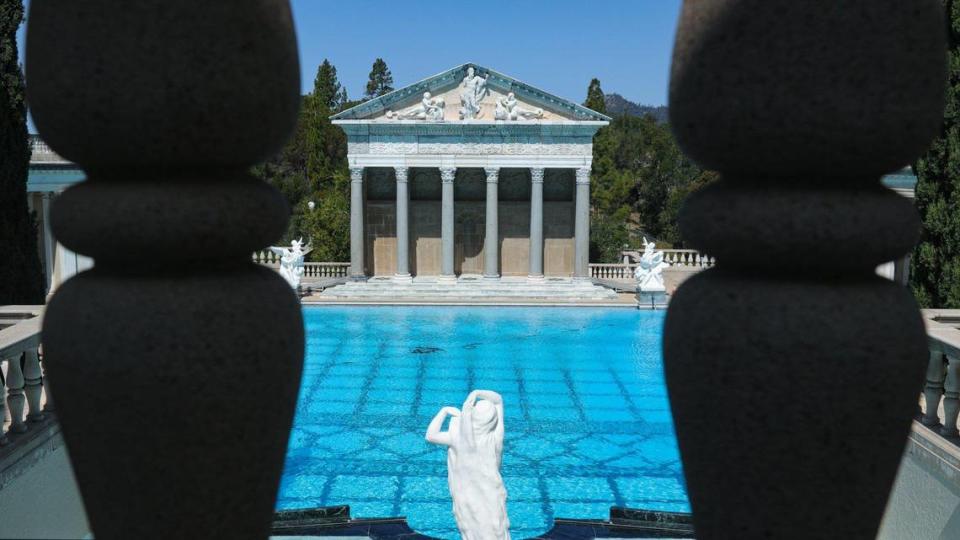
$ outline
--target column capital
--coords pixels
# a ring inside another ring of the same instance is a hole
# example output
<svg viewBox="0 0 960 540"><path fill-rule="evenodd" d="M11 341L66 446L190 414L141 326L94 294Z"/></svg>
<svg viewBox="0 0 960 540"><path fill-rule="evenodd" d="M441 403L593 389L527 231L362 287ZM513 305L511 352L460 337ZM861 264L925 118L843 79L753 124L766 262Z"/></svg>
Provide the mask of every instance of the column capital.
<svg viewBox="0 0 960 540"><path fill-rule="evenodd" d="M408 174L409 168L407 167L394 167L397 182L407 182L408 178Z"/></svg>
<svg viewBox="0 0 960 540"><path fill-rule="evenodd" d="M54 193L52 192L43 192L40 197L44 200L51 200L53 197Z"/></svg>
<svg viewBox="0 0 960 540"><path fill-rule="evenodd" d="M363 177L364 167L351 167L350 172L351 182L362 183Z"/></svg>
<svg viewBox="0 0 960 540"><path fill-rule="evenodd" d="M591 168L586 167L576 169L576 184L590 184L590 180Z"/></svg>
<svg viewBox="0 0 960 540"><path fill-rule="evenodd" d="M456 172L456 168L448 167L440 168L441 179L443 183L452 183L454 180Z"/></svg>
<svg viewBox="0 0 960 540"><path fill-rule="evenodd" d="M537 168L530 168L531 175L531 179L532 183L543 183L544 177L545 169L541 167Z"/></svg>
<svg viewBox="0 0 960 540"><path fill-rule="evenodd" d="M484 170L486 174L487 183L496 183L498 182L500 167L485 167Z"/></svg>

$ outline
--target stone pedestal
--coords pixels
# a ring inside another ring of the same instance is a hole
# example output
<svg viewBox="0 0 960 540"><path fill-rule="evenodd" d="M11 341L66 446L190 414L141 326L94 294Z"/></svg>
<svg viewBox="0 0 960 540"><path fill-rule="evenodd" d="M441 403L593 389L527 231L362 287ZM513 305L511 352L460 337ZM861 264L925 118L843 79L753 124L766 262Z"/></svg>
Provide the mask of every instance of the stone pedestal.
<svg viewBox="0 0 960 540"><path fill-rule="evenodd" d="M665 308L667 304L667 297L665 288L651 289L642 289L638 288L635 296L638 304L638 308L642 309L647 308L655 309L660 308Z"/></svg>

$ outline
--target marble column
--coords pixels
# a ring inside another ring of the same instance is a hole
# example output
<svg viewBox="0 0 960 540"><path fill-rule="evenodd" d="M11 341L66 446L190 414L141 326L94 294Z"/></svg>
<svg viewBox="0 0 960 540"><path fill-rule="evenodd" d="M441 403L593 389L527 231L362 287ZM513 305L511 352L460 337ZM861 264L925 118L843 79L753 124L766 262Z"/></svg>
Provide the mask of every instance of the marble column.
<svg viewBox="0 0 960 540"><path fill-rule="evenodd" d="M448 281L455 281L454 266L454 180L456 172L456 168L441 168L442 194L441 225L441 280Z"/></svg>
<svg viewBox="0 0 960 540"><path fill-rule="evenodd" d="M543 279L543 192L544 168L531 168L531 189L530 220L529 279Z"/></svg>
<svg viewBox="0 0 960 540"><path fill-rule="evenodd" d="M363 180L364 167L354 167L350 169L351 181L351 208L350 231L351 261L350 274L351 280L365 280L365 263L364 259L365 253Z"/></svg>
<svg viewBox="0 0 960 540"><path fill-rule="evenodd" d="M396 183L396 229L397 255L395 279L402 281L411 281L411 276L409 269L409 208L408 167L395 167Z"/></svg>
<svg viewBox="0 0 960 540"><path fill-rule="evenodd" d="M485 168L486 176L486 210L484 252L484 278L495 279L499 278L499 240L498 217L498 184L499 168L493 167Z"/></svg>
<svg viewBox="0 0 960 540"><path fill-rule="evenodd" d="M575 245L574 278L579 279L589 279L589 249L590 193L590 168L585 167L576 169L575 227Z"/></svg>

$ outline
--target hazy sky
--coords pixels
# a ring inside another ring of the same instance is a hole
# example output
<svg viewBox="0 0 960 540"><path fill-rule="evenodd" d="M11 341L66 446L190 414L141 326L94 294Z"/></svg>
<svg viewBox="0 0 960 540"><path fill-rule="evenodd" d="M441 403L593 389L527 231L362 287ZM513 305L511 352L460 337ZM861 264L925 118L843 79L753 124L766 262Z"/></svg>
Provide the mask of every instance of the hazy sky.
<svg viewBox="0 0 960 540"><path fill-rule="evenodd" d="M583 101L590 78L598 77L605 92L616 92L631 100L645 104L665 104L669 63L680 0L486 0L482 2L438 2L434 0L292 0L300 50L303 91L310 91L318 64L325 58L331 59L351 99L361 97L373 59L383 57L392 71L397 89L465 62L476 62L576 102Z"/></svg>

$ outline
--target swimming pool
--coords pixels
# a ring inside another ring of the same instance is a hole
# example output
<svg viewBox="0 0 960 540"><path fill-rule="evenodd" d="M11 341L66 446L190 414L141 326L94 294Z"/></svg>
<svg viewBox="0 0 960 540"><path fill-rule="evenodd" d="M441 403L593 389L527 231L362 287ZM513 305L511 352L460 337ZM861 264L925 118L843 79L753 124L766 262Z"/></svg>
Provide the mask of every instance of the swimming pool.
<svg viewBox="0 0 960 540"><path fill-rule="evenodd" d="M553 517L606 518L612 505L689 512L661 367L662 311L589 308L326 306L303 308L307 333L307 353L301 390L278 501L279 510L348 504L354 517L406 516L412 528L438 538L458 538L446 482L446 450L424 441L425 428L441 406L459 406L473 388L496 390L505 398L505 435L502 473L508 493L507 505L513 538L528 538L551 528Z"/></svg>

